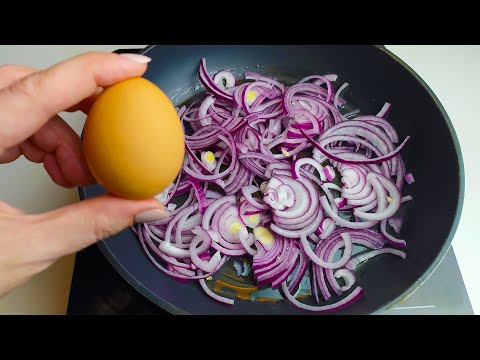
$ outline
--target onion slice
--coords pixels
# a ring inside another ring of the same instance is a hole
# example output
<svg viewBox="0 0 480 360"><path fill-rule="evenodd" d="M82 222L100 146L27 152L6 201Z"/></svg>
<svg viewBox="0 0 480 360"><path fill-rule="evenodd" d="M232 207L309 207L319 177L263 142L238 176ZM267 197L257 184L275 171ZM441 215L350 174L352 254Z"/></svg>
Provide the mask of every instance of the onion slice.
<svg viewBox="0 0 480 360"><path fill-rule="evenodd" d="M290 302L295 306L300 309L309 311L314 312L321 312L336 311L341 309L353 303L359 299L363 294L363 288L359 287L355 288L350 294L341 300L335 303L329 305L319 306L313 306L301 303L289 292L286 282L282 283L282 290L285 295Z"/></svg>
<svg viewBox="0 0 480 360"><path fill-rule="evenodd" d="M324 261L317 256L311 248L307 238L303 235L299 236L304 250L311 260L316 264L324 268L331 269L337 269L343 267L349 260L352 254L353 247L351 238L348 233L343 233L341 234L344 244L345 248L343 253L342 258L335 263L329 263Z"/></svg>

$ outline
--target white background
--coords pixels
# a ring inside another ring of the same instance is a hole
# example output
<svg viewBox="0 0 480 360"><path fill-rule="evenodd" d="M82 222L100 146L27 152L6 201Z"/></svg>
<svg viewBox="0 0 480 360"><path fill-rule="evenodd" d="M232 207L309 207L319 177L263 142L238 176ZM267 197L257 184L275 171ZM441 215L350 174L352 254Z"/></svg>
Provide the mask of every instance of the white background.
<svg viewBox="0 0 480 360"><path fill-rule="evenodd" d="M480 254L480 240L478 234L478 221L475 217L480 203L479 169L480 121L477 107L480 100L480 46L435 46L413 45L387 45L387 48L397 55L413 68L433 90L449 114L459 138L463 154L466 178L465 198L462 218L453 242L453 246L475 314L480 314L480 284L477 258ZM79 201L76 189L65 190L55 185L44 172L42 165L28 163L22 158L11 164L0 166L0 199L31 213L46 211L77 201ZM70 256L63 259L47 270L0 300L0 314L64 314L66 310L74 257ZM0 45L0 64L14 63L42 69L68 57L90 50L110 51L120 48L145 47L143 45ZM64 116L69 124L80 134L85 117L79 114L69 114Z"/></svg>

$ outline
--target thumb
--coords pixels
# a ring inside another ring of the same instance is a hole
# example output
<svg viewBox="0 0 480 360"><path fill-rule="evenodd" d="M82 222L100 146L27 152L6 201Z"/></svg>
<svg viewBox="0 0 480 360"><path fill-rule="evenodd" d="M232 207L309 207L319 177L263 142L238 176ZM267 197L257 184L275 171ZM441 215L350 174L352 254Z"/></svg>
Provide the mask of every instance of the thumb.
<svg viewBox="0 0 480 360"><path fill-rule="evenodd" d="M83 201L46 213L36 216L34 237L43 254L52 259L78 251L89 246L99 240L104 239L115 234L137 222L144 222L157 220L167 217L169 213L165 209L162 203L155 198L146 200L135 201L118 198L112 195L106 195Z"/></svg>

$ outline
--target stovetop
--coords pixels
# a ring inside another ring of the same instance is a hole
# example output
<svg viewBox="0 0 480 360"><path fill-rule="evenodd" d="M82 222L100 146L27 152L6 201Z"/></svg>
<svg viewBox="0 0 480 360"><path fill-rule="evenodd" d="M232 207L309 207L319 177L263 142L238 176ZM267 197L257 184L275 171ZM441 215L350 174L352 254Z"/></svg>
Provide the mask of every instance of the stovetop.
<svg viewBox="0 0 480 360"><path fill-rule="evenodd" d="M101 252L96 244L76 254L76 258L67 313L68 314L169 314L167 312L146 298L131 286L115 270ZM426 282L413 294L399 305L386 314L392 315L407 314L455 314L474 315L473 310L452 248L450 248L442 262ZM136 52L140 49L131 49L127 50L117 50L118 53L127 52Z"/></svg>
<svg viewBox="0 0 480 360"><path fill-rule="evenodd" d="M126 282L107 261L96 244L77 253L67 314L91 314L98 315L103 314L107 315L136 314L169 314L167 312L146 298ZM423 286L401 304L386 314L390 315L409 314L456 314L473 315L473 310L468 297L455 256L451 248L444 259L436 270Z"/></svg>

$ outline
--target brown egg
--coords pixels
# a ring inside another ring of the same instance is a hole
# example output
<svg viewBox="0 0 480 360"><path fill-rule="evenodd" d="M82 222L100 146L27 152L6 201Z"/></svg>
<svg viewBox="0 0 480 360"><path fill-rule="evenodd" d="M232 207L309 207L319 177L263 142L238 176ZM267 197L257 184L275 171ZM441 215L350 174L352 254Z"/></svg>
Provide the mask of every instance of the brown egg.
<svg viewBox="0 0 480 360"><path fill-rule="evenodd" d="M173 104L163 91L151 82L143 78L133 78L116 84L104 90L97 99L90 110L83 132L83 149L88 164L93 175L109 192L126 199L146 199L157 195L173 182L181 169L184 158L184 136L181 123Z"/></svg>

